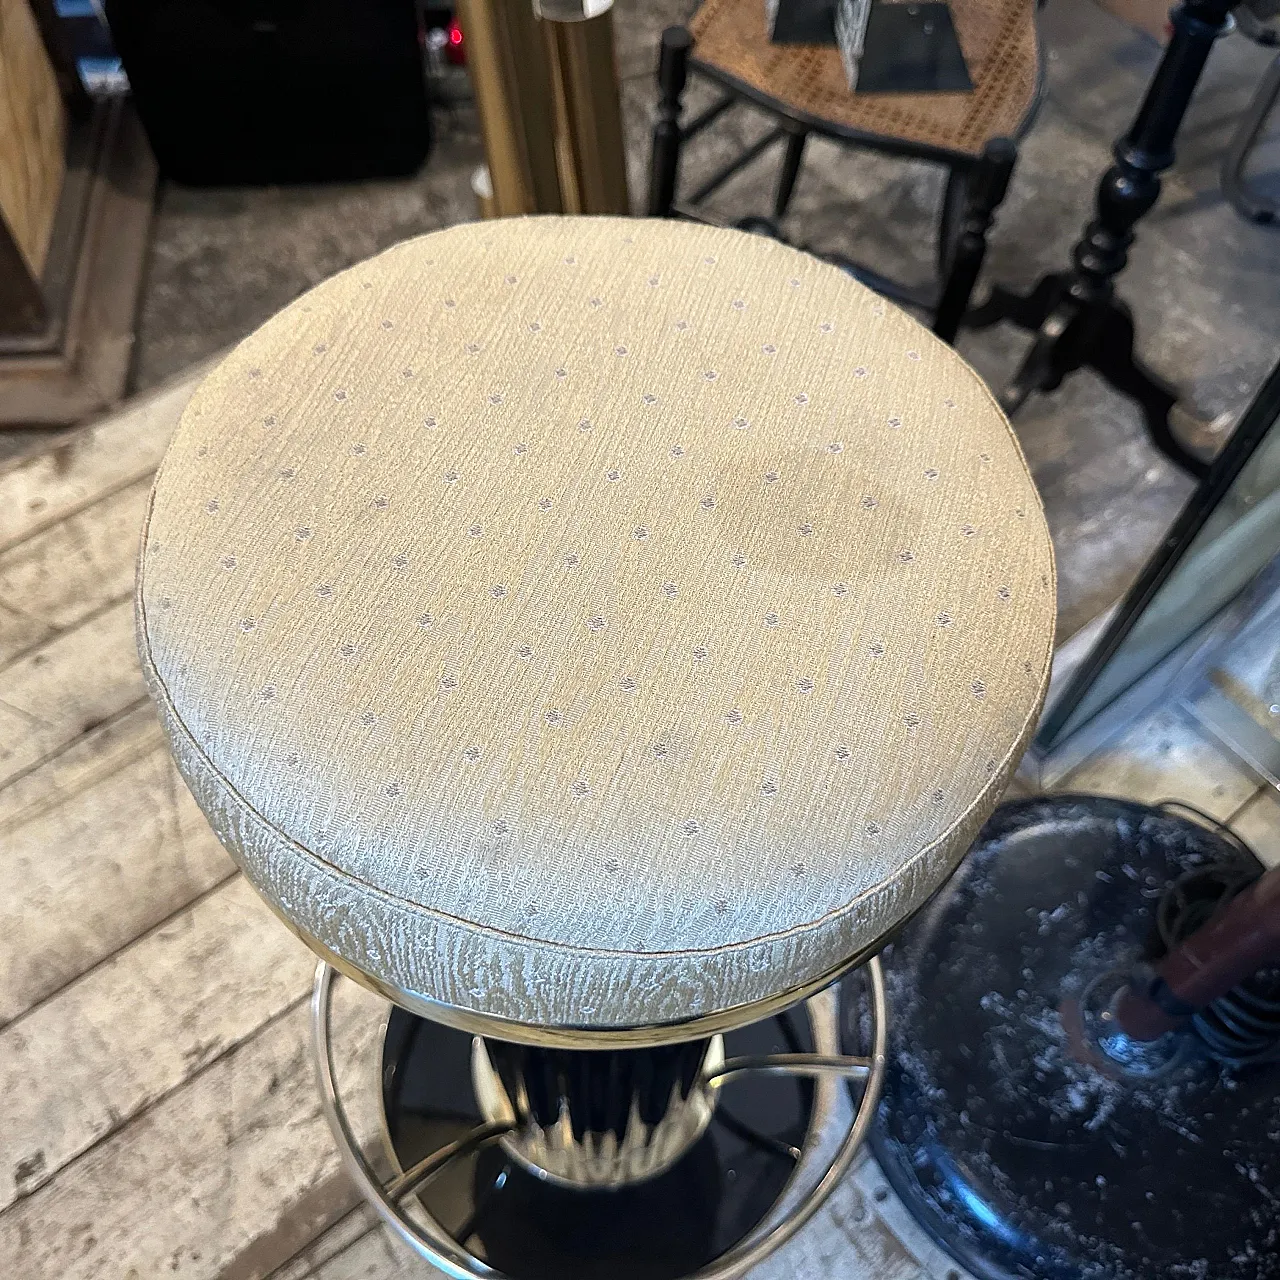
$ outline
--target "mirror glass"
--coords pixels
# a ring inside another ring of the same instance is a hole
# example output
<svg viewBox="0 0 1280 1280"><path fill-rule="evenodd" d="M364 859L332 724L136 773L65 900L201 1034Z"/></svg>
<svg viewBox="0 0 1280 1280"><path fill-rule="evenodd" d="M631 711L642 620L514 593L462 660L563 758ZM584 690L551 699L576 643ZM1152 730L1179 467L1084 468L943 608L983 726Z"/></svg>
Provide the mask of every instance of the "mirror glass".
<svg viewBox="0 0 1280 1280"><path fill-rule="evenodd" d="M1119 607L1113 620L1044 716L1034 749L1046 754L1084 726L1228 606L1280 552L1280 366L1276 366L1245 413L1226 446ZM1280 738L1280 712L1274 731Z"/></svg>

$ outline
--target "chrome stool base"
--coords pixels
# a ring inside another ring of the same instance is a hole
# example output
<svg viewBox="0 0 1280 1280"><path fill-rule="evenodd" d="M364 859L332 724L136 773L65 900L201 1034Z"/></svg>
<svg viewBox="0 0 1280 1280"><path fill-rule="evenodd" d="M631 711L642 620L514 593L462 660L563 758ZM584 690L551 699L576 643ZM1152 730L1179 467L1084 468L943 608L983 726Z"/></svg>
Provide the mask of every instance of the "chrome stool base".
<svg viewBox="0 0 1280 1280"><path fill-rule="evenodd" d="M387 1025L381 1069L385 1144L396 1175L381 1181L359 1149L334 1079L328 1015L334 970L319 966L313 1002L316 1065L322 1104L348 1171L383 1220L410 1248L453 1277L528 1280L571 1274L578 1280L674 1280L682 1276L724 1280L743 1275L804 1225L847 1171L875 1113L884 1071L886 1012L880 963L874 958L860 971L869 999L859 999L857 976L787 1012L724 1034L724 1060L716 1052L704 1064L701 1087L711 1099L711 1123L680 1157L647 1177L606 1189L569 1185L510 1153L518 1150L511 1124L489 1120L473 1086L473 1061L477 1039L392 1006ZM870 1010L869 1056L847 1057L841 1047L856 1036L864 1010Z"/></svg>
<svg viewBox="0 0 1280 1280"><path fill-rule="evenodd" d="M578 1051L517 1044L475 1036L471 1038L471 1081L482 1121L510 1126L499 1144L537 1179L555 1181L571 1189L616 1190L656 1178L678 1162L699 1140L715 1114L718 1090L713 1083L724 1062L723 1036L646 1049ZM395 1050L390 1026L383 1052L384 1114L389 1136L401 1132L399 1113L408 1087L416 1085L419 1096L409 1115L440 1116L438 1101L427 1081L437 1081L447 1056L442 1042L456 1042L457 1035L398 1009L391 1019L416 1023ZM441 1082L444 1092L454 1097L459 1092L457 1081ZM404 1166L404 1153L393 1149L395 1162ZM409 1156L409 1164L425 1153L417 1152ZM409 1143L416 1145L411 1122ZM443 1113L452 1119L457 1107Z"/></svg>

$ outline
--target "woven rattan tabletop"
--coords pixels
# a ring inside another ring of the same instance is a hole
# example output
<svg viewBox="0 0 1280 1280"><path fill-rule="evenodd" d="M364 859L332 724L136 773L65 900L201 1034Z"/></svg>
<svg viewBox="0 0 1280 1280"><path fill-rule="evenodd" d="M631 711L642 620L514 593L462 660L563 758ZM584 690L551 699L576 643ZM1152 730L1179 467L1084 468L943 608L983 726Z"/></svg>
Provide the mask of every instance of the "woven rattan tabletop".
<svg viewBox="0 0 1280 1280"><path fill-rule="evenodd" d="M1017 136L1035 105L1038 77L1038 53L1034 4L1028 0L951 0L952 17L975 89L965 93L875 94L850 92L836 47L772 44L768 37L764 0L706 0L690 23L697 63L765 102L804 119L811 126L837 136L904 143L921 150L976 155L991 137Z"/></svg>

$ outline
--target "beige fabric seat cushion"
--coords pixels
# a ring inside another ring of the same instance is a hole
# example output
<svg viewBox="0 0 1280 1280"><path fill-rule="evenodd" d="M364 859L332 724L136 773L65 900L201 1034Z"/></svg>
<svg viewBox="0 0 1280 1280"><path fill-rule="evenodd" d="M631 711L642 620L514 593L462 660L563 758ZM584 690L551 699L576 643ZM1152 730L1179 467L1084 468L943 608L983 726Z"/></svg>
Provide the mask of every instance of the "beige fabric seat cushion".
<svg viewBox="0 0 1280 1280"><path fill-rule="evenodd" d="M1036 492L1009 427L976 374L914 321L837 270L769 240L690 224L549 217L461 226L401 245L318 286L245 340L198 389L155 483L139 574L140 649L180 767L220 837L274 907L306 935L394 993L524 1024L623 1028L675 1021L771 998L830 973L917 908L951 871L1001 792L1034 723L1048 675L1055 609L1052 550Z"/></svg>

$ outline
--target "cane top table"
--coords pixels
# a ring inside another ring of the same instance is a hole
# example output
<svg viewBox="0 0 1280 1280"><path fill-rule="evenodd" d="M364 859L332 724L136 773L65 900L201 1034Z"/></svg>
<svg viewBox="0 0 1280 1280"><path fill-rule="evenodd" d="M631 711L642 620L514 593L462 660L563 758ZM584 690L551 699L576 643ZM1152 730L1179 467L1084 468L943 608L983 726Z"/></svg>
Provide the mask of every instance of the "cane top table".
<svg viewBox="0 0 1280 1280"><path fill-rule="evenodd" d="M276 911L326 958L408 1007L465 1027L520 1039L547 1027L596 1032L727 1026L810 992L874 947L948 876L1001 792L1035 723L1048 676L1055 608L1052 549L1038 499L1010 428L981 381L948 346L841 272L773 241L699 225L604 218L539 218L464 225L403 244L314 288L244 341L195 392L156 481L144 536L137 597L142 662L180 769L220 837Z"/></svg>
<svg viewBox="0 0 1280 1280"><path fill-rule="evenodd" d="M952 0L950 9L974 87L966 93L851 93L837 47L771 43L764 4L756 0L705 0L690 22L698 66L776 110L782 110L811 128L853 141L892 139L918 149L923 154L977 156L990 138L1020 136L1035 110L1039 89L1040 67L1034 0Z"/></svg>

